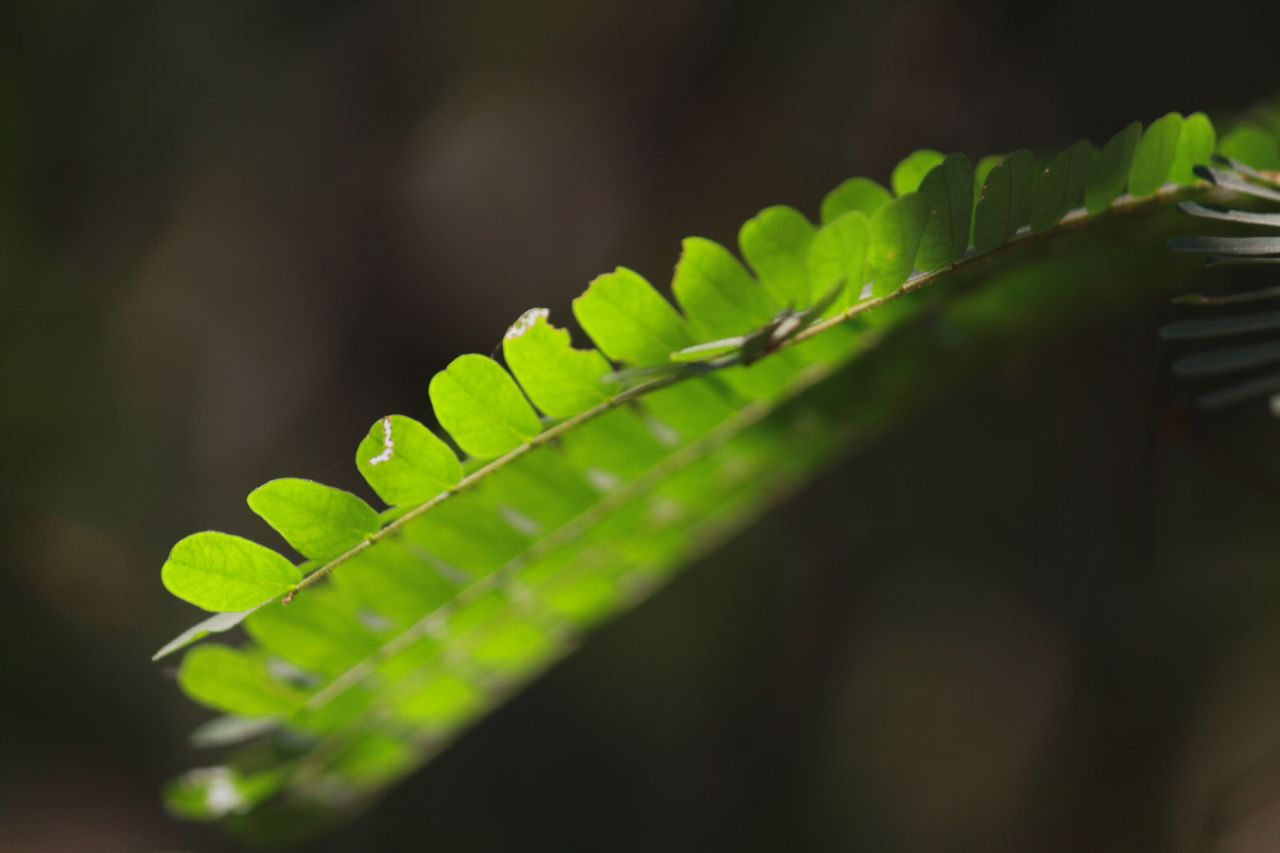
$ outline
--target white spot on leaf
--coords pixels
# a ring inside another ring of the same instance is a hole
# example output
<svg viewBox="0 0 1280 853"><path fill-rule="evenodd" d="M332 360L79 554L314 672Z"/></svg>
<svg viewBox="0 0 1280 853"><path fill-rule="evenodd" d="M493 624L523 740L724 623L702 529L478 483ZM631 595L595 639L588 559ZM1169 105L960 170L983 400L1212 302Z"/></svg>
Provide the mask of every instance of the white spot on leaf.
<svg viewBox="0 0 1280 853"><path fill-rule="evenodd" d="M514 340L520 338L536 325L537 321L546 319L549 315L549 309L543 308L533 308L524 312L509 328L504 337L505 340Z"/></svg>
<svg viewBox="0 0 1280 853"><path fill-rule="evenodd" d="M233 812L242 812L247 809L248 804L238 787L229 769L224 766L193 769L186 777L192 784L204 788L205 807L211 816L221 817Z"/></svg>
<svg viewBox="0 0 1280 853"><path fill-rule="evenodd" d="M384 417L382 422L384 431L383 448L382 452L375 456L369 459L369 466L375 466L391 460L394 450L394 441L392 437L392 422L390 417Z"/></svg>

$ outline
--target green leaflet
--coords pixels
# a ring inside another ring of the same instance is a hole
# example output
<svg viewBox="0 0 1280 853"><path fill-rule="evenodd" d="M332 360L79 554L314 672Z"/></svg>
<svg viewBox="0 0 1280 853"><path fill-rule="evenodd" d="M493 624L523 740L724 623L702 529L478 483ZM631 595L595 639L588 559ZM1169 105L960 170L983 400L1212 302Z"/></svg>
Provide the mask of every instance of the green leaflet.
<svg viewBox="0 0 1280 853"><path fill-rule="evenodd" d="M291 713L306 698L302 692L280 683L270 676L265 659L261 655L214 643L209 643L191 649L184 657L178 672L179 685L188 696L200 703L217 710L246 717L276 716Z"/></svg>
<svg viewBox="0 0 1280 853"><path fill-rule="evenodd" d="M1080 141L1051 159L1044 169L1037 174L1032 184L1030 208L1030 227L1033 232L1042 231L1058 223L1066 213L1082 202L1086 179L1090 172L1097 156L1097 150L1087 141Z"/></svg>
<svg viewBox="0 0 1280 853"><path fill-rule="evenodd" d="M893 197L889 191L876 182L869 179L855 177L844 181L824 197L821 206L821 220L825 226L846 213L860 211L869 217L878 209L889 202Z"/></svg>
<svg viewBox="0 0 1280 853"><path fill-rule="evenodd" d="M860 211L852 211L844 214L825 225L814 238L809 259L810 276L818 293L825 293L843 280L844 285L842 297L835 305L847 307L859 301L863 283L870 279L869 250L871 239L871 227L869 217Z"/></svg>
<svg viewBox="0 0 1280 853"><path fill-rule="evenodd" d="M916 266L923 271L935 270L952 263L963 255L968 245L973 204L974 173L968 158L960 154L951 154L926 175L920 185L919 192L929 210L917 253Z"/></svg>
<svg viewBox="0 0 1280 853"><path fill-rule="evenodd" d="M438 420L464 451L477 458L486 459L501 456L536 436L541 430L538 417L510 375L492 359L476 354L459 356L444 370L434 376L430 382L429 395Z"/></svg>
<svg viewBox="0 0 1280 853"><path fill-rule="evenodd" d="M462 469L456 454L443 441L418 421L403 415L390 415L374 423L357 449L356 462L359 471L381 499L391 506L421 503L454 486L462 477Z"/></svg>
<svg viewBox="0 0 1280 853"><path fill-rule="evenodd" d="M923 196L913 192L899 198L879 209L871 220L870 262L873 273L873 296L883 296L893 292L905 282L914 268L916 255L923 232L928 209Z"/></svg>
<svg viewBox="0 0 1280 853"><path fill-rule="evenodd" d="M1086 179L1085 194L1085 205L1088 213L1096 214L1107 208L1125 189L1136 148L1142 136L1142 124L1136 120L1114 135L1105 145Z"/></svg>
<svg viewBox="0 0 1280 853"><path fill-rule="evenodd" d="M1149 195L1162 187L1168 178L1177 153L1183 119L1179 113L1171 112L1152 123L1143 134L1136 147L1129 173L1129 192L1135 196Z"/></svg>
<svg viewBox="0 0 1280 853"><path fill-rule="evenodd" d="M1008 155L986 155L981 158L974 169L974 178L973 193L976 204L988 177L995 167L1006 160Z"/></svg>
<svg viewBox="0 0 1280 853"><path fill-rule="evenodd" d="M1219 153L1257 169L1266 170L1280 170L1280 145L1275 138L1262 129L1249 125L1243 125L1233 130L1224 137L1219 147Z"/></svg>
<svg viewBox="0 0 1280 853"><path fill-rule="evenodd" d="M694 237L683 240L680 260L676 267L672 288L676 299L699 338L714 339L745 333L767 322L785 306L755 281L733 254L723 247L706 239Z"/></svg>
<svg viewBox="0 0 1280 853"><path fill-rule="evenodd" d="M620 266L615 272L597 277L589 286L586 292L573 301L573 309L576 319L602 352L612 360L635 365L650 365L667 363L670 353L694 343L683 320L671 305L641 275Z"/></svg>
<svg viewBox="0 0 1280 853"><path fill-rule="evenodd" d="M284 478L270 481L251 492L247 500L250 508L270 525L296 550L308 559L323 560L347 550L378 530L380 525L377 513L355 494L304 479Z"/></svg>
<svg viewBox="0 0 1280 853"><path fill-rule="evenodd" d="M890 184L895 196L902 197L918 190L926 175L945 160L943 153L930 149L923 149L914 152L896 165L892 173Z"/></svg>
<svg viewBox="0 0 1280 853"><path fill-rule="evenodd" d="M1013 153L991 169L983 185L974 215L974 249L981 252L994 249L1012 237L1020 227L1029 221L1031 192L1036 170L1034 156L1028 151L1023 149Z"/></svg>
<svg viewBox="0 0 1280 853"><path fill-rule="evenodd" d="M1188 116L1183 120L1175 156L1169 171L1168 180L1173 183L1187 185L1195 183L1198 179L1192 170L1196 165L1209 165L1216 146L1216 132L1208 116L1201 111Z"/></svg>
<svg viewBox="0 0 1280 853"><path fill-rule="evenodd" d="M766 324L784 307L773 294L757 283L729 250L709 240L695 237L683 241L681 255L676 267L672 288L676 299L700 341L710 341L742 335ZM735 368L723 374L724 381L737 391L753 398L774 396L784 388L799 363L794 353L781 353L779 359L762 361L745 368ZM669 420L672 407L660 407Z"/></svg>
<svg viewBox="0 0 1280 853"><path fill-rule="evenodd" d="M549 322L547 309L531 309L513 324L504 337L503 350L505 360L525 392L539 409L552 417L565 418L578 414L607 400L610 394L601 378L613 370L598 351L573 349L568 330L555 328Z"/></svg>
<svg viewBox="0 0 1280 853"><path fill-rule="evenodd" d="M766 208L740 228L739 243L743 257L766 288L785 306L800 308L808 306L813 297L808 279L807 261L810 243L815 233L814 227L803 214L793 208L781 205Z"/></svg>
<svg viewBox="0 0 1280 853"><path fill-rule="evenodd" d="M248 610L287 593L302 577L300 570L277 552L241 537L215 532L201 532L184 538L175 545L162 569L162 582L173 595L206 610L221 613Z"/></svg>

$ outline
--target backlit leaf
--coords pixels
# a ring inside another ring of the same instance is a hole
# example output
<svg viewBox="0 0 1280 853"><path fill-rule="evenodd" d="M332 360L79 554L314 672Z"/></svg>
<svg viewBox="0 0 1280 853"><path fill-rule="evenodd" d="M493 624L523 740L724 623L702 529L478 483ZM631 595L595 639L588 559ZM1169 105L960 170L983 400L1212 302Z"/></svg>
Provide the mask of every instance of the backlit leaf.
<svg viewBox="0 0 1280 853"><path fill-rule="evenodd" d="M500 365L485 356L471 354L458 357L432 379L428 391L439 423L469 455L483 459L500 456L535 437L542 430L537 416L513 379Z"/></svg>
<svg viewBox="0 0 1280 853"><path fill-rule="evenodd" d="M765 209L744 224L740 230L739 241L742 254L759 279L775 298L785 306L800 308L808 306L813 298L809 281L807 262L810 244L816 229L799 211L787 206L774 206Z"/></svg>
<svg viewBox="0 0 1280 853"><path fill-rule="evenodd" d="M973 170L967 157L958 153L948 156L923 179L919 191L929 211L917 254L916 267L924 271L931 271L947 265L961 257L967 248L970 232L970 220L973 210Z"/></svg>
<svg viewBox="0 0 1280 853"><path fill-rule="evenodd" d="M926 175L944 161L945 157L941 152L930 149L922 149L914 152L897 164L892 173L890 183L895 196L902 197L918 190Z"/></svg>
<svg viewBox="0 0 1280 853"><path fill-rule="evenodd" d="M283 595L301 580L301 570L278 553L241 537L215 532L202 532L186 537L175 545L162 569L162 582L172 594L203 609L216 612L244 611Z"/></svg>
<svg viewBox="0 0 1280 853"><path fill-rule="evenodd" d="M357 468L382 500L392 506L412 504L423 502L452 487L462 478L462 468L454 451L426 427L414 419L401 415L390 415L375 422L357 449L356 458Z"/></svg>
<svg viewBox="0 0 1280 853"><path fill-rule="evenodd" d="M824 197L821 207L821 216L824 226L846 213L857 211L861 212L869 217L878 209L894 198L889 191L874 181L864 178L852 178L843 182Z"/></svg>
<svg viewBox="0 0 1280 853"><path fill-rule="evenodd" d="M1216 146L1216 134L1209 117L1200 111L1186 117L1182 123L1175 157L1168 176L1170 182L1185 185L1192 184L1198 179L1193 170L1196 165L1209 165Z"/></svg>
<svg viewBox="0 0 1280 853"><path fill-rule="evenodd" d="M254 490L248 497L248 505L301 554L309 559L323 560L347 550L378 530L380 525L377 513L362 500L351 493L305 479L285 478L270 481Z"/></svg>
<svg viewBox="0 0 1280 853"><path fill-rule="evenodd" d="M1143 134L1136 147L1129 173L1129 192L1135 196L1149 195L1162 187L1168 179L1178 151L1183 119L1179 113L1171 112L1153 122Z"/></svg>
<svg viewBox="0 0 1280 853"><path fill-rule="evenodd" d="M1142 136L1142 124L1136 120L1114 135L1103 147L1086 179L1085 194L1085 209L1091 214L1096 214L1104 210L1123 193L1128 182L1135 151Z"/></svg>
<svg viewBox="0 0 1280 853"><path fill-rule="evenodd" d="M909 193L880 208L871 219L870 262L873 274L873 293L877 296L887 295L902 285L915 267L915 259L929 209L919 193Z"/></svg>
<svg viewBox="0 0 1280 853"><path fill-rule="evenodd" d="M545 309L535 309L526 313L508 330L503 342L504 358L525 392L539 409L551 416L565 419L606 401L612 393L601 379L613 370L599 351L575 349L572 345L568 331L551 326Z"/></svg>
<svg viewBox="0 0 1280 853"><path fill-rule="evenodd" d="M1010 239L1020 227L1029 221L1032 183L1035 177L1035 162L1030 152L1024 149L1015 152L992 169L986 179L975 210L974 247L977 251L989 251Z"/></svg>

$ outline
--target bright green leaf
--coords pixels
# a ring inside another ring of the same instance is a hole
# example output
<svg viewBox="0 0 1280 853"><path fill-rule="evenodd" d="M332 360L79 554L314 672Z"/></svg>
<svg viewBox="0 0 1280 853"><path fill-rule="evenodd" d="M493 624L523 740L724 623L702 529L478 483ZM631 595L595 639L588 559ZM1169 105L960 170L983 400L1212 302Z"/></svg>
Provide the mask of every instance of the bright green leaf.
<svg viewBox="0 0 1280 853"><path fill-rule="evenodd" d="M387 504L393 506L419 504L454 486L462 477L462 468L454 451L424 425L404 415L390 415L375 422L355 453L357 467L368 483Z"/></svg>
<svg viewBox="0 0 1280 853"><path fill-rule="evenodd" d="M815 232L814 226L798 211L790 207L780 205L767 208L743 225L738 236L742 255L766 288L785 306L796 308L808 307L813 298L808 277L807 261L810 245Z"/></svg>
<svg viewBox="0 0 1280 853"><path fill-rule="evenodd" d="M677 301L701 340L745 333L767 322L784 306L756 281L729 250L709 240L694 237L683 240L681 257L676 267L672 288Z"/></svg>
<svg viewBox="0 0 1280 853"><path fill-rule="evenodd" d="M379 529L379 518L375 511L354 494L309 480L296 478L283 478L270 481L251 492L247 498L249 506L301 554L309 559L324 560L348 550Z"/></svg>
<svg viewBox="0 0 1280 853"><path fill-rule="evenodd" d="M1129 173L1129 192L1136 197L1148 195L1160 189L1168 179L1177 154L1183 119L1179 113L1171 112L1152 123L1143 134L1136 147Z"/></svg>
<svg viewBox="0 0 1280 853"><path fill-rule="evenodd" d="M1260 128L1248 125L1243 125L1233 130L1224 137L1219 147L1219 153L1259 170L1280 170L1280 146L1275 138Z"/></svg>
<svg viewBox="0 0 1280 853"><path fill-rule="evenodd" d="M843 299L837 300L836 306L850 306L858 301L864 284L870 280L869 251L871 239L871 226L867 215L859 211L852 211L844 214L823 226L813 240L809 259L810 275L818 292L826 293L836 284L843 282Z"/></svg>
<svg viewBox="0 0 1280 853"><path fill-rule="evenodd" d="M287 593L301 578L300 569L276 552L244 538L218 532L201 532L184 538L175 545L162 569L162 582L173 595L208 611L227 612L248 610Z"/></svg>
<svg viewBox="0 0 1280 853"><path fill-rule="evenodd" d="M429 394L438 421L465 452L477 458L486 459L501 456L538 435L541 429L538 417L510 375L491 358L475 354L459 356L444 370L434 376L430 382Z"/></svg>
<svg viewBox="0 0 1280 853"><path fill-rule="evenodd" d="M530 399L546 414L559 418L571 417L606 401L610 394L601 378L613 371L606 359L596 350L581 350L573 347L568 331L550 325L547 309L534 309L525 313L506 333L503 343L504 358Z"/></svg>
<svg viewBox="0 0 1280 853"><path fill-rule="evenodd" d="M866 178L855 177L846 180L825 196L821 205L821 218L824 225L828 224L848 212L859 211L870 217L875 211L893 199L892 194L878 183Z"/></svg>
<svg viewBox="0 0 1280 853"><path fill-rule="evenodd" d="M574 314L580 324L604 354L613 360L634 365L667 364L670 353L695 343L682 317L642 276L626 268L620 267L612 273L600 276L592 281L586 292L573 301Z"/></svg>
<svg viewBox="0 0 1280 853"><path fill-rule="evenodd" d="M1176 154L1167 179L1174 184L1189 185L1199 180L1192 171L1196 165L1209 165L1216 143L1216 134L1210 119L1202 111L1186 116L1182 124Z"/></svg>
<svg viewBox="0 0 1280 853"><path fill-rule="evenodd" d="M261 655L214 643L209 643L191 649L184 657L178 672L178 683L185 693L197 702L223 712L246 717L283 716L292 713L305 697L301 692L277 681L269 674L265 660Z"/></svg>
<svg viewBox="0 0 1280 853"><path fill-rule="evenodd" d="M899 163L893 170L890 182L894 195L900 198L916 191L920 186L927 174L946 159L942 153L931 149L922 149L914 152Z"/></svg>
<svg viewBox="0 0 1280 853"><path fill-rule="evenodd" d="M770 322L784 306L772 294L757 282L729 250L709 240L695 237L684 240L672 287L677 300L699 340L706 341L746 334ZM779 353L777 358L764 360L745 368L735 368L722 374L725 382L749 397L771 397L785 387L799 361L796 353ZM688 411L688 406L668 406L664 401L659 403L660 415L671 421L673 411Z"/></svg>
<svg viewBox="0 0 1280 853"><path fill-rule="evenodd" d="M1142 136L1142 122L1133 122L1117 133L1105 145L1086 179L1085 194L1086 210L1091 214L1096 214L1106 209L1125 189L1136 148Z"/></svg>
<svg viewBox="0 0 1280 853"><path fill-rule="evenodd" d="M914 268L916 255L923 232L928 209L922 196L917 193L908 193L878 210L871 220L870 262L873 273L873 295L878 296L888 295L904 283Z"/></svg>

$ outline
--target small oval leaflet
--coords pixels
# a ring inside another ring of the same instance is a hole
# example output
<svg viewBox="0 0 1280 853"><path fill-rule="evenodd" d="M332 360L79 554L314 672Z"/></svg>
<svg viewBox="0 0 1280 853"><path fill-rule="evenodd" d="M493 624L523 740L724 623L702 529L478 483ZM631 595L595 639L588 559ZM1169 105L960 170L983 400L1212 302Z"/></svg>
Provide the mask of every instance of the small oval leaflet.
<svg viewBox="0 0 1280 853"><path fill-rule="evenodd" d="M249 494L247 501L251 509L261 517L303 556L313 560L323 560L337 555L358 544L365 538L378 530L380 525L377 513L362 500L352 493L312 481L298 478L282 478L265 483Z"/></svg>
<svg viewBox="0 0 1280 853"><path fill-rule="evenodd" d="M803 214L791 207L779 205L767 208L743 225L740 231L739 240L742 255L764 285L783 305L791 307L807 306L813 297L808 277L807 260L815 229Z"/></svg>
<svg viewBox="0 0 1280 853"><path fill-rule="evenodd" d="M899 198L879 209L872 218L871 227L870 262L873 273L873 296L886 296L902 285L914 269L915 259L928 211L922 196L913 192Z"/></svg>
<svg viewBox="0 0 1280 853"><path fill-rule="evenodd" d="M919 192L929 210L917 253L916 266L923 271L935 270L953 262L963 256L968 244L973 203L974 172L968 158L961 154L951 154L926 175L920 185Z"/></svg>
<svg viewBox="0 0 1280 853"><path fill-rule="evenodd" d="M931 149L920 149L909 155L896 165L892 173L890 182L894 195L900 198L918 190L926 175L943 162L945 157L941 152Z"/></svg>
<svg viewBox="0 0 1280 853"><path fill-rule="evenodd" d="M1142 123L1134 121L1114 135L1104 146L1086 178L1085 193L1086 210L1091 214L1096 214L1106 209L1125 189L1136 148L1142 134Z"/></svg>
<svg viewBox="0 0 1280 853"><path fill-rule="evenodd" d="M596 350L582 350L572 347L569 331L550 325L547 309L536 309L525 313L503 340L504 359L525 392L540 410L553 417L566 418L578 414L606 401L612 393L602 379L613 370L605 358Z"/></svg>
<svg viewBox="0 0 1280 853"><path fill-rule="evenodd" d="M463 476L461 465L453 450L425 426L412 418L402 415L389 415L374 423L357 449L356 464L364 478L384 502L391 506L421 503L456 485Z"/></svg>
<svg viewBox="0 0 1280 853"><path fill-rule="evenodd" d="M533 438L542 430L538 417L508 372L490 358L475 354L459 356L444 370L434 375L429 386L429 395L439 422L465 452L477 458L486 459L501 456Z"/></svg>
<svg viewBox="0 0 1280 853"><path fill-rule="evenodd" d="M670 303L639 274L624 267L618 267L614 272L597 277L583 294L573 301L574 314L579 323L603 353L611 359L634 365L651 365L667 363L670 353L694 343L683 319Z"/></svg>
<svg viewBox="0 0 1280 853"><path fill-rule="evenodd" d="M186 537L175 545L162 569L162 581L166 588L177 597L211 612L245 611L285 594L303 578L298 567L276 552L247 539L219 532L202 532Z"/></svg>
<svg viewBox="0 0 1280 853"><path fill-rule="evenodd" d="M825 226L846 213L857 211L869 216L893 199L892 194L878 183L866 178L855 177L846 180L825 196L821 204L821 219Z"/></svg>
<svg viewBox="0 0 1280 853"><path fill-rule="evenodd" d="M1177 153L1183 120L1181 113L1171 112L1152 123L1143 134L1136 147L1129 175L1129 192L1135 196L1148 195L1158 190L1168 178Z"/></svg>

